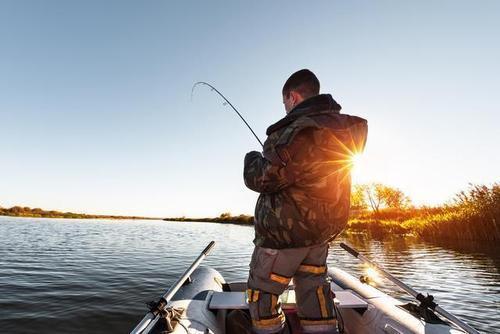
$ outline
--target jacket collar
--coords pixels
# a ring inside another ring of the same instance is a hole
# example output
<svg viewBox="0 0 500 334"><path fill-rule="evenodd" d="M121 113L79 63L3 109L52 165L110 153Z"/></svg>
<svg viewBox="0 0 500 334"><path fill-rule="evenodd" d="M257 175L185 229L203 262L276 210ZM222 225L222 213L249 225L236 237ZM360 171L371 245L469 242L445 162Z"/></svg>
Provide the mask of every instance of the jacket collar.
<svg viewBox="0 0 500 334"><path fill-rule="evenodd" d="M310 98L303 101L299 104L293 109L283 118L277 122L268 127L266 134L269 135L274 132L288 125L296 120L301 117L313 115L323 111L327 111L332 112L337 114L341 111L341 106L334 100L330 94L321 94Z"/></svg>

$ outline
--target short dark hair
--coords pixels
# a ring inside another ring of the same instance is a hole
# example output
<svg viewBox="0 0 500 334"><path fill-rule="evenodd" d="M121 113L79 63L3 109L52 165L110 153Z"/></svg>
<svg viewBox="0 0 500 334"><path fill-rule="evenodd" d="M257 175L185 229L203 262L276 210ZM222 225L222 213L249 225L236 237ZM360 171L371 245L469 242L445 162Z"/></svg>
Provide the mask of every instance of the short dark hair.
<svg viewBox="0 0 500 334"><path fill-rule="evenodd" d="M319 94L320 86L319 80L317 78L314 73L307 69L303 69L294 73L288 78L283 87L282 94L288 97L292 90L297 92L305 99Z"/></svg>

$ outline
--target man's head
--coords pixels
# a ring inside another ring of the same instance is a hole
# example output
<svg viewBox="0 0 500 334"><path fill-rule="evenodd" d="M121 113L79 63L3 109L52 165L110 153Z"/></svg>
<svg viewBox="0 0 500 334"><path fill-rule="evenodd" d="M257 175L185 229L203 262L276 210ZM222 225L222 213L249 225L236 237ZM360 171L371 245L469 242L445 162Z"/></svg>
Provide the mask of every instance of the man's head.
<svg viewBox="0 0 500 334"><path fill-rule="evenodd" d="M320 85L319 81L313 72L307 69L303 69L294 73L288 78L283 87L282 92L283 97L283 101L285 108L287 114L297 105L304 100L319 94Z"/></svg>

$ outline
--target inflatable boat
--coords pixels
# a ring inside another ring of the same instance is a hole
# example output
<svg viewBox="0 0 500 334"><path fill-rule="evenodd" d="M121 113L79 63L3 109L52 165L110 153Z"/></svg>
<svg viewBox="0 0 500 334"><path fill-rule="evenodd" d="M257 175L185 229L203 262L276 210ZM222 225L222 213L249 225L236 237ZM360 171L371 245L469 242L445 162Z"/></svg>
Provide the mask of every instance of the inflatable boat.
<svg viewBox="0 0 500 334"><path fill-rule="evenodd" d="M150 311L131 333L131 334L164 333L184 334L189 333L236 334L234 328L247 328L249 334L251 324L248 314L248 306L246 292L246 282L226 282L220 273L211 267L197 267L214 244L212 242L177 282L159 301L150 304ZM338 333L354 334L361 333L408 334L439 334L478 333L475 329L440 308L433 301L431 296L414 295L420 304L401 302L370 285L365 277L357 278L338 268L329 268L328 273L336 307L338 326ZM294 286L292 282L280 297L281 304L287 320L287 329L290 334L301 333L295 306ZM370 261L346 244L342 247L365 262ZM227 316L236 312L244 316L235 317ZM436 313L440 310L447 317L439 317ZM234 327L234 319L244 322ZM382 273L388 274L381 268Z"/></svg>

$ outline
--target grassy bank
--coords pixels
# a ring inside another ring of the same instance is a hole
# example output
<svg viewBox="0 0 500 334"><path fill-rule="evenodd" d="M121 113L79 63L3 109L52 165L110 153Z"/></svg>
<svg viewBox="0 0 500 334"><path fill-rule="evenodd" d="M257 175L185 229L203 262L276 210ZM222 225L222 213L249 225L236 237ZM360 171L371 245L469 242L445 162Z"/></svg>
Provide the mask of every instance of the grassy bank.
<svg viewBox="0 0 500 334"><path fill-rule="evenodd" d="M174 221L197 222L206 222L227 223L238 224L253 225L254 216L246 215L242 214L237 216L233 216L229 213L222 213L219 217L211 218L188 218L184 217L168 218L163 219L166 221Z"/></svg>
<svg viewBox="0 0 500 334"><path fill-rule="evenodd" d="M401 209L382 209L377 213L370 211L359 212L352 217L348 224L348 231L367 232L376 238L391 235L399 235L412 234L424 240L440 240L444 239L455 240L500 241L500 183L492 186L472 186L469 190L459 193L452 204L439 207L428 207Z"/></svg>
<svg viewBox="0 0 500 334"><path fill-rule="evenodd" d="M375 238L394 236L412 235L422 240L451 240L500 241L500 184L495 183L491 186L478 185L472 186L467 190L457 194L453 203L439 207L381 208L376 210L359 210L353 211L345 232L366 233ZM0 215L20 217L51 218L65 218L88 219L96 218L113 219L155 219L155 218L131 216L94 215L43 210L39 208L33 208L16 206L11 208L0 208ZM234 216L226 212L215 218L189 218L183 217L165 218L166 221L207 222L253 225L253 217L249 215L242 215Z"/></svg>
<svg viewBox="0 0 500 334"><path fill-rule="evenodd" d="M472 186L469 190L459 193L452 204L437 207L403 208L381 208L377 211L367 210L359 210L353 211L345 232L366 233L375 238L411 235L423 240L463 240L486 241L500 241L500 183L492 186ZM231 216L228 212L214 218L165 218L169 221L186 221L249 224L253 224L253 217L248 215Z"/></svg>
<svg viewBox="0 0 500 334"><path fill-rule="evenodd" d="M55 211L53 210L49 211L38 208L23 207L19 206L15 206L10 208L4 208L0 207L0 216L24 217L39 218L57 218L80 219L160 219L158 218L145 217L135 216L126 216L104 215L97 215Z"/></svg>

